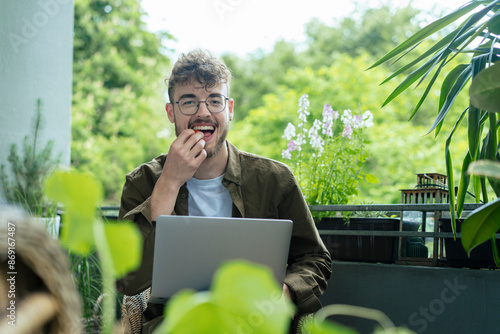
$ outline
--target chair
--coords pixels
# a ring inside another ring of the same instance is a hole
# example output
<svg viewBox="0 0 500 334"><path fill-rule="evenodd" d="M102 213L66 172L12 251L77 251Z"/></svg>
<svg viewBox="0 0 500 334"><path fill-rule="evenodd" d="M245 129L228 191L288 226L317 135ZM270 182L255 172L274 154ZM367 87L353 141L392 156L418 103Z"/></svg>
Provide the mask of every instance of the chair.
<svg viewBox="0 0 500 334"><path fill-rule="evenodd" d="M142 325L142 315L145 310L147 306L147 301L149 300L151 288L148 289L134 296L130 296L124 295L122 302L122 312L121 316L122 332L124 334L136 334L141 333Z"/></svg>

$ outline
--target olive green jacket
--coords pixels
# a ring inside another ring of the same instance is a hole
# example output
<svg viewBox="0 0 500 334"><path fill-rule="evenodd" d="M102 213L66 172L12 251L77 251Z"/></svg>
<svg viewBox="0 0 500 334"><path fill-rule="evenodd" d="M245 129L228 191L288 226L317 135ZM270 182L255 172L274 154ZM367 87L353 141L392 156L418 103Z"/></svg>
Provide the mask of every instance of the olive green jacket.
<svg viewBox="0 0 500 334"><path fill-rule="evenodd" d="M322 306L318 298L325 291L331 272L331 258L320 238L307 205L295 177L286 165L276 161L240 151L228 141L229 160L222 183L229 190L233 203L232 217L289 219L294 221L285 282L290 288L299 312L303 314L317 311ZM150 216L150 197L156 182L159 178L167 155L162 155L140 166L127 175L122 195L119 218L134 221L138 226L144 239L142 264L138 270L129 274L117 282L118 291L126 295L135 295L151 286L155 228ZM173 214L188 215L188 189L185 184L180 189Z"/></svg>

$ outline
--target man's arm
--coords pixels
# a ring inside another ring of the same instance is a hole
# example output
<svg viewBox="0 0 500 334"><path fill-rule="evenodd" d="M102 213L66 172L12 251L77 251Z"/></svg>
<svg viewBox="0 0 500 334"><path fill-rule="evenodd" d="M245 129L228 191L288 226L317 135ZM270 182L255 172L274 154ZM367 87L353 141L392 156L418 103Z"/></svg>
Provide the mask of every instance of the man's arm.
<svg viewBox="0 0 500 334"><path fill-rule="evenodd" d="M161 215L169 215L173 212L178 192L181 186L192 177L198 168L208 155L204 149L205 143L202 132L196 133L192 130L184 130L171 145L163 169L162 173L152 192L150 203L151 209L151 220L156 221L157 217Z"/></svg>
<svg viewBox="0 0 500 334"><path fill-rule="evenodd" d="M282 217L290 219L294 222L285 284L289 287L292 298L297 305L300 313L303 314L315 312L321 308L321 304L319 298L324 292L327 286L327 282L331 275L331 258L319 235L307 205L298 185L294 179L294 185L289 193L284 198L279 207L280 215Z"/></svg>
<svg viewBox="0 0 500 334"><path fill-rule="evenodd" d="M203 134L197 134L192 130L184 130L172 144L162 169L160 176L156 182L153 174L157 172L143 170L127 176L122 193L119 217L120 220L124 219L134 221L141 231L143 242L143 249L141 265L136 271L130 273L121 279L117 281L117 290L126 295L134 295L143 291L151 285L155 230L154 223L159 215L169 215L173 214L178 193L180 188L194 173L206 157L204 146L205 142L199 137Z"/></svg>

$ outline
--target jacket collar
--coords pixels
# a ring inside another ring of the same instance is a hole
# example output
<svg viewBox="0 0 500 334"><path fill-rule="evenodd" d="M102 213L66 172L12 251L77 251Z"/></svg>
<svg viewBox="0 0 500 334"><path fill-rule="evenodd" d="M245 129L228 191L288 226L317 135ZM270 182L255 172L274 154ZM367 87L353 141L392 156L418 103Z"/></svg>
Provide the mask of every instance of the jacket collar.
<svg viewBox="0 0 500 334"><path fill-rule="evenodd" d="M226 170L224 179L228 181L232 182L240 186L241 180L241 166L239 154L239 150L231 143L228 141L226 141L228 149L228 164Z"/></svg>

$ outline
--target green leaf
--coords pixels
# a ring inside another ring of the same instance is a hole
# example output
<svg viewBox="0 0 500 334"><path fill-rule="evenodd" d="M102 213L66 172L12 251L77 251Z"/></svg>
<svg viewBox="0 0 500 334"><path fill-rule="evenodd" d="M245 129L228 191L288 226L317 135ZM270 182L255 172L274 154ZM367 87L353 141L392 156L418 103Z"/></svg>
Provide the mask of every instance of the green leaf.
<svg viewBox="0 0 500 334"><path fill-rule="evenodd" d="M439 19L428 25L419 31L403 42L380 59L367 69L373 68L391 59L397 55L403 52L409 48L415 45L436 32L449 25L455 21L481 4L480 2L470 2L470 3L460 8L440 19Z"/></svg>
<svg viewBox="0 0 500 334"><path fill-rule="evenodd" d="M469 93L471 104L478 108L492 112L500 112L500 65L493 65L488 68L480 72L472 81L469 91Z"/></svg>
<svg viewBox="0 0 500 334"><path fill-rule="evenodd" d="M399 69L384 80L381 85L389 81L393 78L404 72L432 54L438 51L450 42L451 42L456 34L457 30L445 36L442 40L437 42L429 49L412 61Z"/></svg>
<svg viewBox="0 0 500 334"><path fill-rule="evenodd" d="M191 290L183 290L174 296L167 305L165 313L165 320L155 332L156 333L182 334L187 333L230 333L237 327L237 323L230 316L227 312L212 301L210 292L201 292L197 293Z"/></svg>
<svg viewBox="0 0 500 334"><path fill-rule="evenodd" d="M136 225L130 222L121 222L114 224L105 224L104 226L107 240L113 261L115 278L119 278L125 275L125 274L138 268L141 262L142 256L142 236Z"/></svg>
<svg viewBox="0 0 500 334"><path fill-rule="evenodd" d="M500 162L489 160L479 160L474 162L470 165L468 169L468 173L474 175L478 175L490 177L500 179Z"/></svg>
<svg viewBox="0 0 500 334"><path fill-rule="evenodd" d="M468 114L468 143L470 155L473 157L476 157L478 151L482 129L481 124L481 111L470 104Z"/></svg>
<svg viewBox="0 0 500 334"><path fill-rule="evenodd" d="M469 254L471 250L488 240L500 229L500 197L495 200L477 209L463 222L461 230L461 236L462 244L466 252Z"/></svg>
<svg viewBox="0 0 500 334"><path fill-rule="evenodd" d="M446 141L445 146L445 162L448 181L448 187L450 207L450 213L452 224L452 230L454 234L456 233L455 214L455 191L454 187L453 166L451 154L449 149L451 142L453 136L459 127L465 116L465 110L460 116L456 123L452 131Z"/></svg>
<svg viewBox="0 0 500 334"><path fill-rule="evenodd" d="M417 80L428 71L429 68L431 68L432 62L429 60L423 65L408 75L396 88L383 103L382 107L386 105L399 95L409 87Z"/></svg>
<svg viewBox="0 0 500 334"><path fill-rule="evenodd" d="M496 238L495 236L492 236L491 241L492 250L495 264L497 268L500 268L500 254L499 254L497 245Z"/></svg>
<svg viewBox="0 0 500 334"><path fill-rule="evenodd" d="M492 33L496 35L500 35L500 15L495 15L495 17L491 19L488 25L488 30Z"/></svg>
<svg viewBox="0 0 500 334"><path fill-rule="evenodd" d="M500 16L497 12L497 15L496 15L489 20L488 25L488 30L492 33L498 35L500 35Z"/></svg>
<svg viewBox="0 0 500 334"><path fill-rule="evenodd" d="M435 72L425 90L420 99L414 108L414 109L409 119L410 120L411 120L425 100L432 87L439 75L441 71L441 70L445 64L446 59L447 58L443 59L440 65ZM424 79L426 75L424 75L424 77L420 80ZM434 66L435 65L431 66L434 67Z"/></svg>
<svg viewBox="0 0 500 334"><path fill-rule="evenodd" d="M459 64L449 72L449 73L445 78L442 83L441 88L439 106L439 111L442 108L450 91L457 79L460 74L461 73L467 68L468 64Z"/></svg>
<svg viewBox="0 0 500 334"><path fill-rule="evenodd" d="M433 130L442 122L443 122L454 101L459 93L463 88L466 84L471 75L472 71L472 66L468 65L460 74L446 98L445 102L433 124L428 132L429 134Z"/></svg>
<svg viewBox="0 0 500 334"><path fill-rule="evenodd" d="M61 233L61 241L70 250L82 254L88 253L95 244L93 233L93 225L95 221L95 216L97 204L102 199L102 191L98 182L91 175L74 172L59 171L52 174L49 178L46 185L46 195L56 201L64 205L64 227Z"/></svg>
<svg viewBox="0 0 500 334"><path fill-rule="evenodd" d="M367 173L365 176L367 182L374 184L380 183L379 182L378 177L377 179L374 175Z"/></svg>
<svg viewBox="0 0 500 334"><path fill-rule="evenodd" d="M233 261L222 265L218 272L216 273L212 287L213 295L213 300L219 305L227 307L227 312L233 313L236 318L241 320L240 325L244 333L254 331L258 333L286 333L289 327L293 311L293 307L290 301L285 301L282 297L282 287L277 284L270 270L262 266L244 261ZM250 314L255 314L255 318L249 318Z"/></svg>
<svg viewBox="0 0 500 334"><path fill-rule="evenodd" d="M175 295L169 302L165 311L165 321L157 331L163 333L234 333L236 328L243 333L287 333L290 324L294 309L291 302L282 298L282 287L278 286L270 270L262 266L244 261L230 261L222 265L216 272L212 286L209 292L195 293L191 291L182 291Z"/></svg>
<svg viewBox="0 0 500 334"><path fill-rule="evenodd" d="M467 170L471 161L471 157L469 153L467 153L464 159L462 166L462 167L457 195L457 217L460 217L463 211L463 207L465 200L465 198L469 184L470 180L470 175L468 175Z"/></svg>

